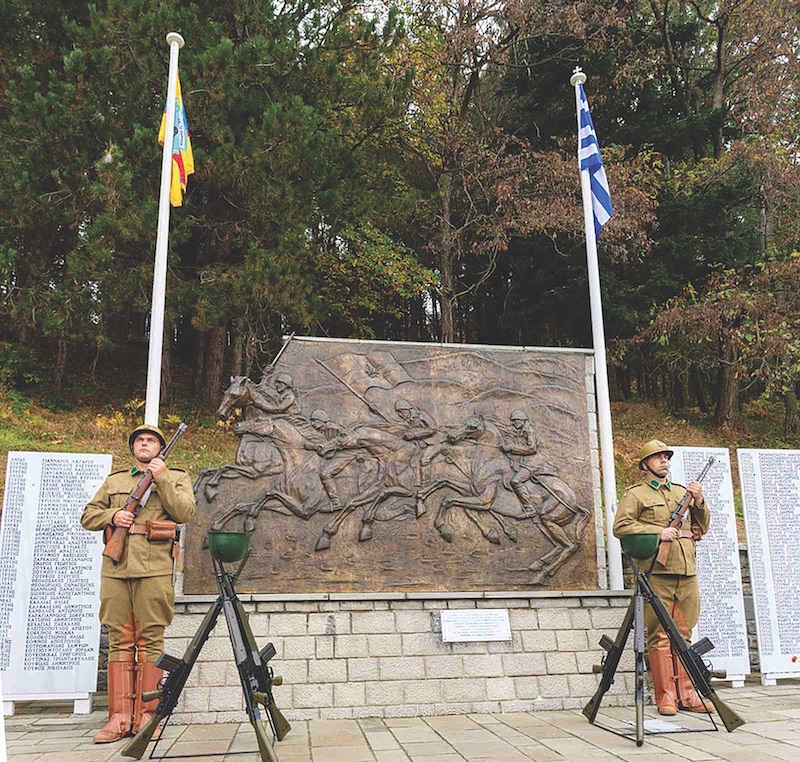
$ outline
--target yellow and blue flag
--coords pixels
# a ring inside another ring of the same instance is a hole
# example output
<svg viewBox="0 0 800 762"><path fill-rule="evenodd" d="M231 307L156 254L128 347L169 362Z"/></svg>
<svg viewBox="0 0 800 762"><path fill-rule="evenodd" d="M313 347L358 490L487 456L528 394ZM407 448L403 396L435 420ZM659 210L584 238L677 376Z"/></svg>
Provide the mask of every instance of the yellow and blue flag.
<svg viewBox="0 0 800 762"><path fill-rule="evenodd" d="M175 116L172 149L172 168L170 190L170 202L172 206L181 206L183 195L186 191L188 175L194 172L193 156L187 118L182 98L180 81L177 77L176 85ZM166 126L166 104L165 106L159 132L158 141L163 146L165 138Z"/></svg>

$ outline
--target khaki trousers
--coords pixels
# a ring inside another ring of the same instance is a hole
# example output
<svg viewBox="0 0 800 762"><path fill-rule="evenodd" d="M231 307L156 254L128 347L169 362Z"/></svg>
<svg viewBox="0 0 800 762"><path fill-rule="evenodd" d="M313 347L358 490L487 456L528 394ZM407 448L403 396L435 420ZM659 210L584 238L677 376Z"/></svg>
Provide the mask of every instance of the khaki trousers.
<svg viewBox="0 0 800 762"><path fill-rule="evenodd" d="M109 638L109 662L155 662L164 650L164 630L172 621L174 609L174 591L171 574L151 577L124 579L103 577L101 583L100 621L107 627Z"/></svg>
<svg viewBox="0 0 800 762"><path fill-rule="evenodd" d="M664 604L667 610L679 625L680 631L687 643L691 643L691 631L698 621L700 612L700 599L697 576L651 574L649 579L651 587ZM645 624L647 633L646 650L669 647L668 639L651 606L646 604L644 614ZM676 607L682 613L683 617L674 615Z"/></svg>

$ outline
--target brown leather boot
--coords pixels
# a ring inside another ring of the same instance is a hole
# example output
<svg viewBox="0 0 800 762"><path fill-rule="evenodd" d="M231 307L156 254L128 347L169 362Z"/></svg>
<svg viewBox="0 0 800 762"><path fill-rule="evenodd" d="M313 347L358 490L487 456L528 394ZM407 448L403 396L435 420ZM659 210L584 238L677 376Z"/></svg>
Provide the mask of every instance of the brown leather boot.
<svg viewBox="0 0 800 762"><path fill-rule="evenodd" d="M151 719L159 702L158 698L147 702L142 701L142 693L144 692L156 690L163 676L163 670L157 667L155 662L139 662L136 666L136 692L133 713L133 733L137 734L142 726L146 725Z"/></svg>
<svg viewBox="0 0 800 762"><path fill-rule="evenodd" d="M677 691L678 707L682 710L698 713L715 712L715 708L712 702L700 696L695 689L684 667L677 654L672 654L674 672L677 677Z"/></svg>
<svg viewBox="0 0 800 762"><path fill-rule="evenodd" d="M97 732L93 738L94 743L110 743L121 739L130 734L133 714L134 676L134 664L130 662L108 662L108 701L109 721L104 728Z"/></svg>
<svg viewBox="0 0 800 762"><path fill-rule="evenodd" d="M654 690L656 705L660 714L671 716L677 714L677 698L671 653L668 647L664 649L653 649L649 651L650 671Z"/></svg>

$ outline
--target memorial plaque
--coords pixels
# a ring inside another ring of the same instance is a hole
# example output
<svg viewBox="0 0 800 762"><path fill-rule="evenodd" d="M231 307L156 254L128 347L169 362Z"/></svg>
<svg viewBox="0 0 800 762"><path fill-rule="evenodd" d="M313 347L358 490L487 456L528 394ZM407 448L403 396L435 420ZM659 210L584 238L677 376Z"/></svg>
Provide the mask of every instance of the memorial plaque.
<svg viewBox="0 0 800 762"><path fill-rule="evenodd" d="M511 636L509 614L507 609L460 609L441 611L442 642L511 641Z"/></svg>
<svg viewBox="0 0 800 762"><path fill-rule="evenodd" d="M210 594L216 590L209 557L202 544L207 530L252 532L252 553L236 587L243 593L267 593L526 590L534 588L597 589L598 579L593 497L597 477L589 425L594 413L590 353L584 350L531 349L309 339L290 340L264 379L232 378L219 409L221 417L236 416L234 430L240 440L236 462L201 472L194 486L199 512L187 528L185 594Z"/></svg>
<svg viewBox="0 0 800 762"><path fill-rule="evenodd" d="M797 677L800 672L800 540L800 451L786 450L737 449L743 503L762 683L769 685L779 678Z"/></svg>
<svg viewBox="0 0 800 762"><path fill-rule="evenodd" d="M100 533L84 531L78 522L84 506L94 495L111 469L111 455L21 452L9 452L8 457L0 539L0 677L2 681L4 702L27 699L88 697L96 688L99 633L98 609L102 539Z"/></svg>
<svg viewBox="0 0 800 762"><path fill-rule="evenodd" d="M685 485L700 473L710 457L715 457L715 462L703 481L704 495L711 511L711 523L709 531L696 546L701 604L700 619L692 634L693 642L707 636L716 647L707 656L714 670L726 670L728 679L738 686L743 685L745 675L750 673L749 654L742 584L729 449L725 448L691 447L675 447L671 465L671 478L677 483Z"/></svg>

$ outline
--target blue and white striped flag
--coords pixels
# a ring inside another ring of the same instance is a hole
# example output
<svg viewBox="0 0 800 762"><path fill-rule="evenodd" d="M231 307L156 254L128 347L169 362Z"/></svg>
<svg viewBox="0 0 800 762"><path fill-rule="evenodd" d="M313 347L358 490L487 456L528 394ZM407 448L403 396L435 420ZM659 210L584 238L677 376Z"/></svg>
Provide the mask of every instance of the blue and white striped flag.
<svg viewBox="0 0 800 762"><path fill-rule="evenodd" d="M579 170L589 170L595 234L596 238L603 227L613 215L613 210L607 178L602 162L599 145L596 135L583 85L579 84L580 99L578 148Z"/></svg>

